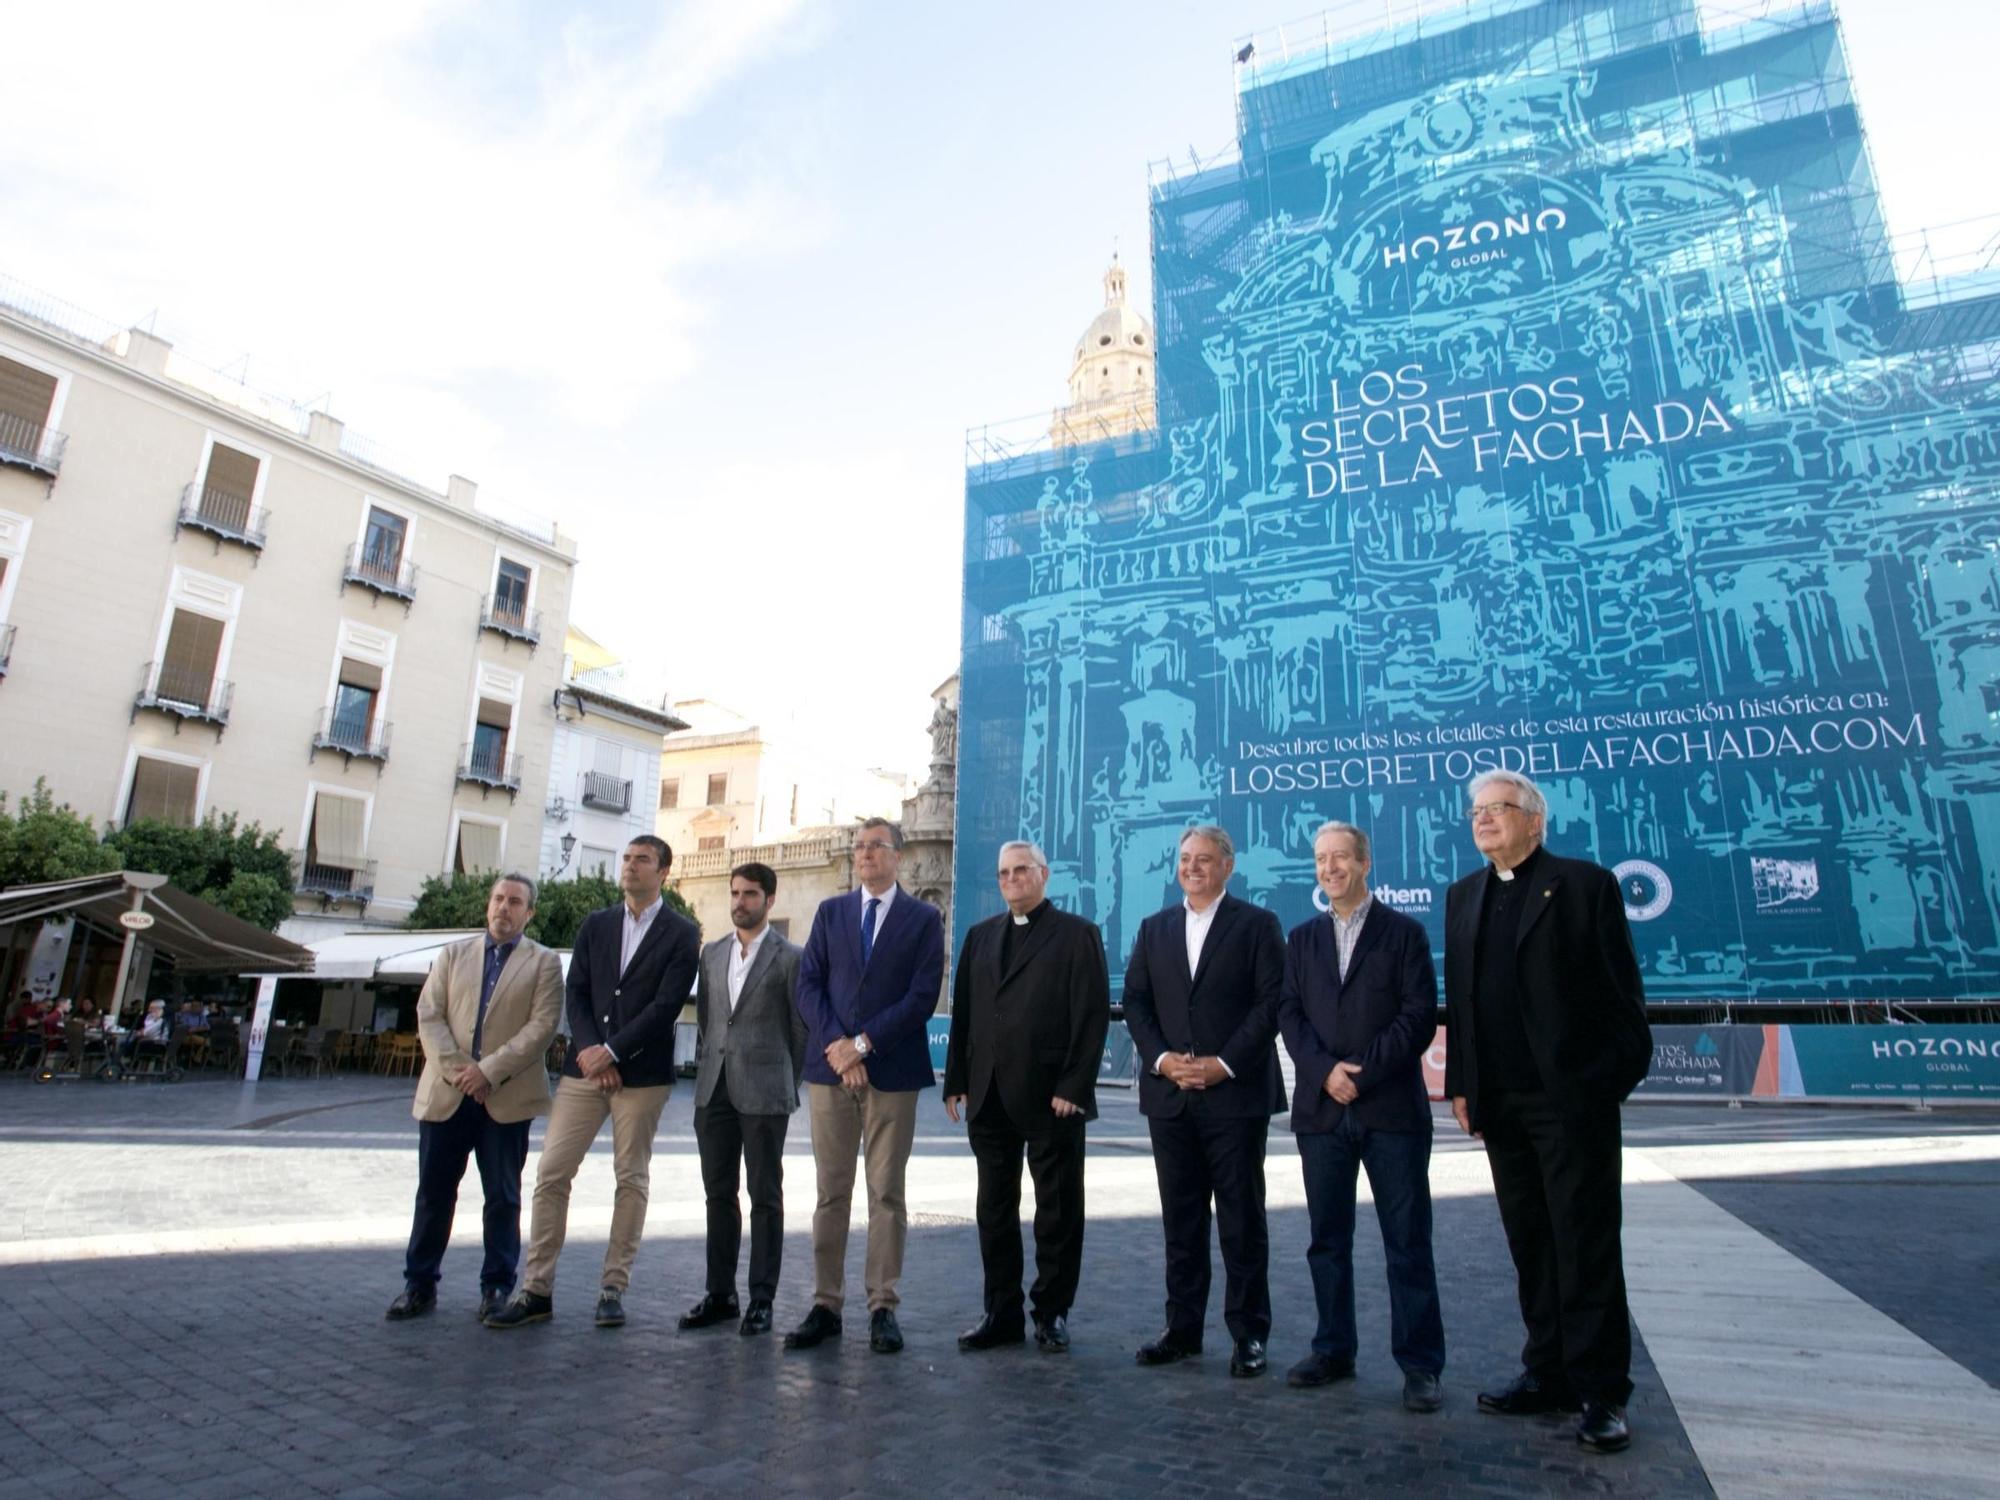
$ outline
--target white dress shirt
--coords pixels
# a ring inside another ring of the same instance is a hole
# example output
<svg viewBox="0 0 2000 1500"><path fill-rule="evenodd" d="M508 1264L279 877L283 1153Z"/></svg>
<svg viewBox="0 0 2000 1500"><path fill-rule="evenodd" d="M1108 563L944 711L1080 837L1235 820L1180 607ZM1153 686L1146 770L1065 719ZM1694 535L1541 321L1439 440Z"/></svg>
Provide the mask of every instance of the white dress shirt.
<svg viewBox="0 0 2000 1500"><path fill-rule="evenodd" d="M861 904L861 920L864 925L867 918L867 904L871 899L879 901L875 915L874 934L879 938L890 907L900 888L893 882L879 897L864 886L860 888ZM857 936L861 928L857 927Z"/></svg>
<svg viewBox="0 0 2000 1500"><path fill-rule="evenodd" d="M634 955L664 905L663 899L656 896L653 902L636 918L628 905L624 907L622 916L620 976L629 965Z"/></svg>
<svg viewBox="0 0 2000 1500"><path fill-rule="evenodd" d="M1201 954L1221 901L1219 896L1204 910L1198 911L1184 899L1186 943L1189 976L1191 981L1199 966ZM1153 1072L1159 1075L1168 1053L1163 1051L1154 1061ZM1235 1077L1232 1069L1218 1057L1218 1061L1229 1078Z"/></svg>
<svg viewBox="0 0 2000 1500"><path fill-rule="evenodd" d="M740 940L731 945L727 983L730 1008L732 1015L739 1004L742 990L749 971L770 929L768 923L761 927L746 947Z"/></svg>

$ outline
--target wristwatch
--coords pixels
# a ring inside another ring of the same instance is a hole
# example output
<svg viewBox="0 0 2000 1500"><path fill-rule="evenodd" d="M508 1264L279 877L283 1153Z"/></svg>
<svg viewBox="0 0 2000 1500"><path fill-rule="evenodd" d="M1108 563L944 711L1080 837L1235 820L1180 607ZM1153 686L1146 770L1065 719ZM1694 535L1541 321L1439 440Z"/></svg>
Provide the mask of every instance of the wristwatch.
<svg viewBox="0 0 2000 1500"><path fill-rule="evenodd" d="M853 1040L853 1046L860 1057L865 1058L871 1054L873 1050L872 1044L866 1036L866 1034L856 1036Z"/></svg>

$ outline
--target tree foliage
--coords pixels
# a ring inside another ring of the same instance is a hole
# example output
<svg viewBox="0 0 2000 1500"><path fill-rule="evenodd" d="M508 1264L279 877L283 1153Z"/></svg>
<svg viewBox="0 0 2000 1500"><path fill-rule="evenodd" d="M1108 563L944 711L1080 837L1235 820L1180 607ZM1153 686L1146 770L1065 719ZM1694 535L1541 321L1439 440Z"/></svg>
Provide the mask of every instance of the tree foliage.
<svg viewBox="0 0 2000 1500"><path fill-rule="evenodd" d="M9 813L7 793L0 792L0 887L66 880L105 872L118 867L118 857L102 843L90 819L75 812L67 803L57 804L42 777L37 779L31 792L21 800L16 811Z"/></svg>
<svg viewBox="0 0 2000 1500"><path fill-rule="evenodd" d="M142 819L105 835L105 846L116 854L125 869L166 875L176 887L269 931L293 913L294 875L290 856L275 833L267 833L257 824L240 825L235 814L212 814L201 824L187 828L156 819Z"/></svg>
<svg viewBox="0 0 2000 1500"><path fill-rule="evenodd" d="M619 903L623 899L616 883L593 874L565 880L545 881L539 885L536 911L525 934L552 948L571 948L582 920L589 912ZM484 926L488 894L498 872L461 872L426 879L407 924L413 928L475 928ZM662 894L667 907L693 920L693 911L676 890L668 889Z"/></svg>

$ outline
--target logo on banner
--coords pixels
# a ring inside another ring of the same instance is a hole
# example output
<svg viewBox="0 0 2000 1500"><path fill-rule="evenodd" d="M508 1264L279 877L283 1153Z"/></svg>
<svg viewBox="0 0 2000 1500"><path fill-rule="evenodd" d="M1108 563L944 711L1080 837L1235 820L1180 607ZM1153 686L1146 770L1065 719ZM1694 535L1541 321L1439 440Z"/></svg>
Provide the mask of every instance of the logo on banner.
<svg viewBox="0 0 2000 1500"><path fill-rule="evenodd" d="M1434 894L1430 887L1405 887L1382 886L1370 888L1370 896L1395 910L1414 915L1427 915L1433 910ZM1323 890L1315 885L1312 892L1312 898L1315 909L1322 913L1330 912L1330 905Z"/></svg>
<svg viewBox="0 0 2000 1500"><path fill-rule="evenodd" d="M1752 856L1749 861L1755 909L1763 911L1810 902L1820 894L1820 876L1815 859L1793 860Z"/></svg>
<svg viewBox="0 0 2000 1500"><path fill-rule="evenodd" d="M1628 919L1634 921L1650 921L1662 915L1671 904L1673 889L1670 879L1659 866L1648 861L1632 859L1615 866L1613 872L1623 896Z"/></svg>

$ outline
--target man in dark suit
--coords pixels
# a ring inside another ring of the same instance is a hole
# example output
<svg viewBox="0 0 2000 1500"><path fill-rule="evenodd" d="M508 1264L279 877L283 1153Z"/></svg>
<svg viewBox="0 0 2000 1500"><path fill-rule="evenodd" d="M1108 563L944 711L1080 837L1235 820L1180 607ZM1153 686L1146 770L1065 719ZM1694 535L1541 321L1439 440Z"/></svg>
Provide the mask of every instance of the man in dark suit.
<svg viewBox="0 0 2000 1500"><path fill-rule="evenodd" d="M562 1011L562 978L557 955L523 934L534 913L536 883L525 875L509 873L490 886L485 933L451 945L436 957L417 1002L417 1022L425 1059L412 1107L419 1126L419 1180L405 1267L405 1289L388 1308L388 1319L401 1321L431 1312L460 1187L469 1158L477 1161L484 1199L484 1247L478 1315L483 1319L503 1306L514 1284L520 1252L520 1189L531 1121L550 1109L545 1053Z"/></svg>
<svg viewBox="0 0 2000 1500"><path fill-rule="evenodd" d="M664 840L643 834L626 845L619 868L623 903L591 913L578 928L568 975L566 1006L572 1041L547 1125L533 1199L533 1228L519 1296L485 1320L489 1328L509 1329L550 1319L555 1269L565 1236L571 1181L607 1117L613 1130L616 1191L595 1319L597 1327L619 1327L626 1321L622 1303L646 1218L652 1140L674 1076L674 1026L694 983L700 940L695 924L665 907L661 891L673 857Z"/></svg>
<svg viewBox="0 0 2000 1500"><path fill-rule="evenodd" d="M807 1032L794 1000L800 950L768 925L778 879L770 866L753 862L736 867L729 882L732 933L704 949L696 988L700 1046L694 1120L707 1206L707 1290L678 1324L683 1330L707 1327L739 1316L735 1280L743 1224L738 1194L739 1163L747 1176L751 1207L749 1302L738 1331L744 1336L769 1333L782 1253L783 1227L782 1153L790 1115L798 1106Z"/></svg>
<svg viewBox="0 0 2000 1500"><path fill-rule="evenodd" d="M1287 1373L1293 1386L1319 1386L1354 1375L1357 1346L1352 1258L1357 1169L1366 1168L1383 1238L1390 1295L1392 1354L1404 1375L1403 1405L1420 1414L1439 1410L1445 1349L1432 1245L1432 1213L1428 1182L1433 1126L1421 1061L1436 1032L1437 989L1428 936L1418 922L1374 901L1366 885L1372 857L1367 834L1349 823L1328 822L1314 836L1315 870L1329 912L1297 926L1289 935L1279 1017L1297 1075L1291 1122L1297 1138L1312 1232L1308 1252L1318 1318L1311 1351Z"/></svg>
<svg viewBox="0 0 2000 1500"><path fill-rule="evenodd" d="M857 889L820 904L801 958L796 996L809 1033L805 1067L817 1178L813 1232L815 1287L813 1308L783 1342L787 1349L808 1349L841 1334L846 1248L857 1152L864 1155L869 1208L865 1281L870 1313L870 1349L895 1354L904 1344L895 1313L907 1228L904 1180L913 1139L918 1092L934 1083L926 1026L939 1001L944 959L941 915L936 908L901 890L895 881L902 845L902 831L889 821L873 817L859 827L852 850Z"/></svg>
<svg viewBox="0 0 2000 1500"><path fill-rule="evenodd" d="M1225 1322L1233 1342L1230 1374L1247 1378L1263 1374L1271 1319L1264 1168L1269 1119L1283 1107L1282 1077L1275 1046L1284 939L1275 914L1227 894L1234 865L1232 839L1219 825L1200 825L1183 835L1176 869L1185 900L1142 921L1128 965L1123 996L1125 1020L1140 1060L1139 1099L1151 1134L1165 1233L1166 1329L1135 1355L1141 1365L1163 1365L1201 1352L1211 1278L1209 1239L1212 1201L1225 1267Z"/></svg>
<svg viewBox="0 0 2000 1500"><path fill-rule="evenodd" d="M1093 923L1055 908L1044 896L1050 871L1038 846L1015 841L999 850L998 880L1008 911L973 926L966 935L956 972L944 1091L947 1112L954 1123L965 1117L978 1175L976 1212L984 1276L984 1315L959 1341L962 1350L981 1350L1024 1341L1020 1181L1024 1153L1036 1189L1036 1277L1031 1292L1037 1346L1046 1353L1065 1353L1070 1343L1067 1318L1078 1285L1085 1225L1084 1174L1085 1123L1096 1116L1095 1087L1109 1023L1108 977L1101 934Z"/></svg>
<svg viewBox="0 0 2000 1500"><path fill-rule="evenodd" d="M1446 906L1447 1092L1460 1127L1483 1138L1512 1258L1526 1331L1522 1374L1505 1388L1478 1396L1482 1411L1521 1415L1581 1407L1576 1437L1588 1447L1611 1452L1629 1445L1630 1331L1621 1247L1621 1103L1648 1071L1652 1050L1639 969L1618 881L1595 863L1558 857L1542 847L1548 806L1536 784L1511 772L1488 772L1469 787L1473 840L1490 865L1450 886Z"/></svg>

